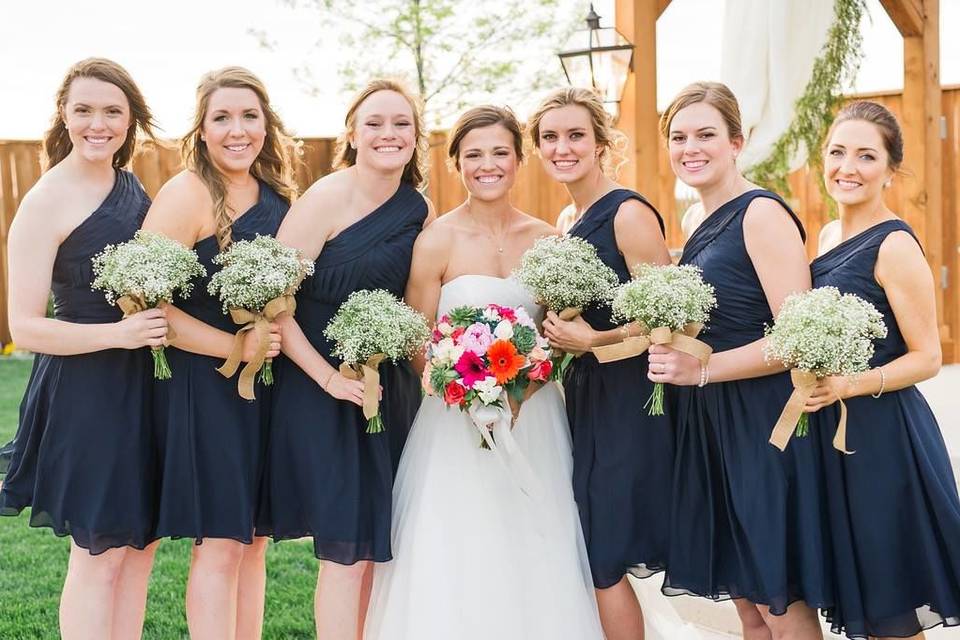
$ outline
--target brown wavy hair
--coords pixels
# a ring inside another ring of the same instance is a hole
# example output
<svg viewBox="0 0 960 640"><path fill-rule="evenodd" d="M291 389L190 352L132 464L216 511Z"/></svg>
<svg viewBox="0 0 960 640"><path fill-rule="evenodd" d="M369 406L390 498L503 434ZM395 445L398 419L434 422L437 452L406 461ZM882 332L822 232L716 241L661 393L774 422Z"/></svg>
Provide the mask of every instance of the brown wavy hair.
<svg viewBox="0 0 960 640"><path fill-rule="evenodd" d="M679 111L688 106L702 102L709 104L718 110L727 128L730 139L745 138L742 130L741 113L737 99L731 90L724 84L717 82L700 81L689 84L676 95L662 115L659 122L660 133L665 139L669 139L669 130L672 120Z"/></svg>
<svg viewBox="0 0 960 640"><path fill-rule="evenodd" d="M230 244L232 222L230 209L226 203L227 189L224 177L211 160L206 144L201 138L203 125L207 112L211 95L220 88L235 88L250 89L257 95L266 123L266 134L262 148L250 169L251 174L267 184L289 203L296 199L297 191L294 175L294 163L299 146L286 131L280 118L271 106L266 89L260 79L247 69L236 66L230 66L204 74L197 87L195 113L192 127L181 141L181 153L185 167L195 173L206 185L214 202L215 233L220 249L226 248Z"/></svg>
<svg viewBox="0 0 960 640"><path fill-rule="evenodd" d="M56 110L51 120L51 125L44 135L42 143L41 163L45 172L63 160L72 150L73 146L65 123L64 114L71 86L74 80L80 78L93 78L116 86L125 94L130 110L130 122L124 143L114 155L112 164L116 168L122 168L129 164L137 149L138 141L138 130L141 135L155 142L156 138L153 129L156 125L142 93L128 72L120 65L110 60L102 58L88 58L74 64L69 68L56 93Z"/></svg>
<svg viewBox="0 0 960 640"><path fill-rule="evenodd" d="M501 107L490 105L482 105L468 110L461 115L451 129L447 150L448 160L458 172L460 168L459 155L461 145L465 136L472 130L495 125L500 125L511 134L514 150L516 154L518 163L524 161L522 128L514 112L508 107Z"/></svg>
<svg viewBox="0 0 960 640"><path fill-rule="evenodd" d="M555 90L546 96L529 119L527 125L532 143L539 149L540 145L540 124L545 114L551 110L568 106L580 106L588 111L597 145L601 147L599 159L602 172L613 177L626 161L625 152L627 137L613 126L613 118L605 109L602 101L595 91L582 88L569 87Z"/></svg>
<svg viewBox="0 0 960 640"><path fill-rule="evenodd" d="M344 130L338 138L333 165L334 169L348 168L356 164L357 152L349 145L349 139L356 129L356 113L362 103L373 94L379 91L392 91L401 95L409 104L412 110L415 130L415 145L412 158L405 167L401 179L416 188L421 187L424 182L426 160L428 152L428 137L423 125L423 119L420 101L411 94L404 84L398 80L387 78L377 78L369 82L352 100L344 120Z"/></svg>

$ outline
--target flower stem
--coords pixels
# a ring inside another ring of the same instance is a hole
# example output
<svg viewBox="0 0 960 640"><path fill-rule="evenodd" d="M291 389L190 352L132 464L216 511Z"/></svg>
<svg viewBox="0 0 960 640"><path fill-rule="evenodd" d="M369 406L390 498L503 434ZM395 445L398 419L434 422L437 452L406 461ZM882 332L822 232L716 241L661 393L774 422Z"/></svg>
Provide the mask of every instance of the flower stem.
<svg viewBox="0 0 960 640"><path fill-rule="evenodd" d="M809 414L805 413L802 413L798 421L797 426L795 432L796 437L806 437L809 432Z"/></svg>
<svg viewBox="0 0 960 640"><path fill-rule="evenodd" d="M151 348L154 365L154 378L160 380L166 380L172 378L172 373L165 355L164 346Z"/></svg>
<svg viewBox="0 0 960 640"><path fill-rule="evenodd" d="M645 408L649 408L648 415L655 416L660 416L664 415L664 387L663 383L655 383L653 391L650 397L643 407Z"/></svg>
<svg viewBox="0 0 960 640"><path fill-rule="evenodd" d="M382 433L384 430L384 426L379 412L378 414L368 420L368 424L367 426L366 433L371 434Z"/></svg>
<svg viewBox="0 0 960 640"><path fill-rule="evenodd" d="M260 369L259 381L268 386L272 385L274 381L272 370L272 359L267 358L264 362Z"/></svg>

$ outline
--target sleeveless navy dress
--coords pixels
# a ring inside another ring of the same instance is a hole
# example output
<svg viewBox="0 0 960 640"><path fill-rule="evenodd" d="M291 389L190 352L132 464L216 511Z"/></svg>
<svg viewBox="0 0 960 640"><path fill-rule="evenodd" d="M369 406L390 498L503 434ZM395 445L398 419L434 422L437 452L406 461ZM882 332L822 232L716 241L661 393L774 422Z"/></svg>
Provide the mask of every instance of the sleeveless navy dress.
<svg viewBox="0 0 960 640"><path fill-rule="evenodd" d="M383 562L392 559L390 541L393 479L399 454L420 403L419 380L408 364L395 365L385 362L380 368L383 397L380 405L385 431L378 434L365 434L367 423L360 407L330 395L291 361L285 359L276 365L265 492L266 506L258 532L278 540L312 536L316 558L349 565L364 560ZM331 355L332 344L322 333L347 296L356 290L385 289L401 298L406 287L414 243L427 216L427 202L413 186L402 182L396 193L376 209L326 242L315 263L315 274L305 280L297 296L296 320L311 344L332 366L338 367L341 361Z"/></svg>
<svg viewBox="0 0 960 640"><path fill-rule="evenodd" d="M193 538L198 544L206 537L231 539L246 543L253 541L268 426L269 388L256 382L256 401L247 401L238 395L237 374L228 380L215 370L225 360L168 347L167 355L172 373L172 379L156 382L155 427L161 466L156 537ZM220 268L211 261L220 251L215 235L196 242L194 248L208 275L195 281L191 297L175 303L180 310L222 331L234 333L240 328L223 310L220 299L209 294L207 288L210 278ZM290 204L265 183L260 182L258 202L234 221L232 227L232 240L252 240L257 234L274 236Z"/></svg>
<svg viewBox="0 0 960 640"><path fill-rule="evenodd" d="M36 354L31 375L20 408L19 428L12 444L8 472L0 494L0 515L18 515L24 508L31 507L30 526L50 527L57 536L71 536L76 544L95 555L112 548L127 546L142 549L153 541L155 460L151 437L152 362L148 347L136 349L110 349L84 354L65 356ZM129 241L142 223L151 202L133 173L120 170L110 193L94 212L76 227L59 246L53 267L51 287L54 298L54 318L80 324L114 323L122 319L122 312L105 300L104 292L91 290L93 275L91 259L108 245Z"/></svg>
<svg viewBox="0 0 960 640"><path fill-rule="evenodd" d="M939 624L960 625L960 500L949 456L935 418L918 388L911 386L897 391L886 391L878 398L862 396L844 400L848 410L848 449L856 452L847 456L833 450L832 441L840 411L836 404L811 415L811 439L818 439L824 453L837 586L836 608L826 613L834 631L855 639L870 636L908 637ZM853 293L872 303L882 313L889 333L885 339L876 341L871 367L883 366L908 352L887 296L873 276L880 246L889 234L899 231L914 232L900 219L884 221L852 237L815 260L812 265L814 286L833 286L845 293Z"/></svg>
<svg viewBox="0 0 960 640"><path fill-rule="evenodd" d="M567 412L572 432L574 496L578 506L595 588L607 588L617 584L628 572L644 578L664 568L667 554L671 480L673 468L674 437L669 416L650 416L644 406L653 391L653 383L647 379L648 355L601 364L593 354L587 353L573 361L564 384ZM595 247L601 260L615 271L621 283L631 279L629 268L617 247L614 220L621 204L630 199L638 200L655 210L641 195L626 189L616 189L606 194L590 207L569 231L569 235L585 239ZM616 328L609 306L586 308L581 317L594 329L602 331ZM656 213L662 233L664 228L662 218Z"/></svg>
<svg viewBox="0 0 960 640"><path fill-rule="evenodd" d="M814 438L793 438L784 453L768 443L769 435L793 389L788 372L768 376L708 384L704 387L668 387L668 393L676 393L676 453L668 571L663 590L667 595L690 594L716 599L743 598L769 607L772 614L783 614L793 601L803 600L813 607L827 606L832 600L830 577L825 567L830 553L820 451ZM764 327L773 321L770 307L745 245L742 224L749 203L759 197L775 199L793 217L801 237L805 237L800 223L781 197L759 188L739 195L708 216L687 241L680 263L701 267L704 280L714 285L717 303L707 327L699 337L717 353L750 344L764 336Z"/></svg>

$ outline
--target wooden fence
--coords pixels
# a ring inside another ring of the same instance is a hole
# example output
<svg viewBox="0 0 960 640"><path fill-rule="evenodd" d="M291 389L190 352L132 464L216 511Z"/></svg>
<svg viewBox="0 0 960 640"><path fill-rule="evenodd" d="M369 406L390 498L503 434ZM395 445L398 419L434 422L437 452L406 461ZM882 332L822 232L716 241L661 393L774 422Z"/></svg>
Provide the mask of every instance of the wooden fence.
<svg viewBox="0 0 960 640"><path fill-rule="evenodd" d="M941 107L945 118L943 146L943 233L941 249L945 278L942 338L946 362L960 361L960 341L952 339L960 333L960 274L957 261L960 236L960 203L958 189L960 182L960 87L944 87ZM39 143L35 141L0 141L0 268L3 272L0 282L0 343L10 341L6 305L6 240L9 227L21 199L39 177ZM536 157L531 155L520 170L514 193L514 205L551 223L570 201L563 187L547 177ZM816 255L818 233L830 217L818 187L819 176L811 176L805 168L790 175L791 193L788 200L801 217L808 234L807 249L811 258ZM440 213L461 203L466 193L457 174L449 169L446 162L445 133L431 134L427 193ZM665 146L658 149L660 208L666 223L669 246L679 248L684 244L679 219L689 202L676 198L676 181L670 168ZM152 147L134 158L132 169L140 178L149 194L153 196L164 182L180 169L179 155L174 148ZM335 139L303 139L301 164L298 170L298 182L302 189L330 170L335 146ZM895 212L904 210L903 182L913 179L910 173L911 158L906 158L903 175L896 179L887 194L888 203ZM899 114L901 107L900 93L885 93L868 96ZM927 245L937 239L926 238ZM907 220L913 224L923 224L919 221Z"/></svg>

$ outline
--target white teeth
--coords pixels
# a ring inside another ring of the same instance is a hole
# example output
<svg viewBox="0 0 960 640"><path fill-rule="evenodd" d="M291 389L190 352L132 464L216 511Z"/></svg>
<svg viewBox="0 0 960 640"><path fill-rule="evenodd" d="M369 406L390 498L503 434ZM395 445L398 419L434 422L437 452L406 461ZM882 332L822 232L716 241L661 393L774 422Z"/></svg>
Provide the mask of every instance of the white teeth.
<svg viewBox="0 0 960 640"><path fill-rule="evenodd" d="M231 151L236 152L241 152L245 150L249 147L249 144L244 144L242 145L227 145L226 148Z"/></svg>
<svg viewBox="0 0 960 640"><path fill-rule="evenodd" d="M102 144L107 142L110 139L106 137L85 137L86 141L90 143L97 144Z"/></svg>
<svg viewBox="0 0 960 640"><path fill-rule="evenodd" d="M844 180L837 180L837 183L843 188L850 189L855 188L860 186L860 183Z"/></svg>
<svg viewBox="0 0 960 640"><path fill-rule="evenodd" d="M486 176L479 176L477 179L478 182L486 184L489 183L493 183L498 182L501 178L501 176L484 175Z"/></svg>
<svg viewBox="0 0 960 640"><path fill-rule="evenodd" d="M683 163L683 166L689 169L699 169L707 164L707 160L697 160L693 161L687 161Z"/></svg>
<svg viewBox="0 0 960 640"><path fill-rule="evenodd" d="M399 152L400 148L396 146L385 146L381 147L377 147L376 150L379 153L384 153Z"/></svg>
<svg viewBox="0 0 960 640"><path fill-rule="evenodd" d="M577 164L577 160L558 160L553 163L559 168L568 168L573 166Z"/></svg>

